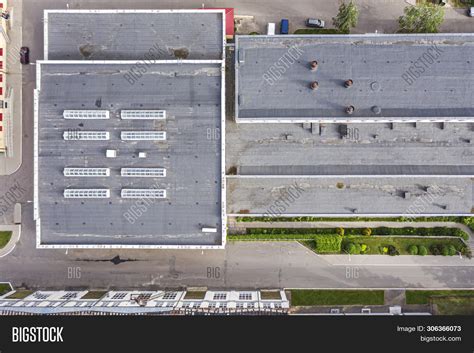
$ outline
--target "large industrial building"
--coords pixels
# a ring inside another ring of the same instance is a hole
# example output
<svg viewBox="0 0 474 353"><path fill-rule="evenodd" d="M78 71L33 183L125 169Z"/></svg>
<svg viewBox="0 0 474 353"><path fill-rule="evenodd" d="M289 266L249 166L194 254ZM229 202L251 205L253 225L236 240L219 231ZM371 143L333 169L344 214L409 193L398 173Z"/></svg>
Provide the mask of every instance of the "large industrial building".
<svg viewBox="0 0 474 353"><path fill-rule="evenodd" d="M226 10L45 10L45 37L44 60L37 63L37 88L35 94L35 212L38 248L224 248L227 215L286 216L406 216L471 215L474 209L474 134L473 63L474 35L464 34L407 35L237 36L234 43L235 89L226 99L235 99L235 121L225 126L225 84Z"/></svg>
<svg viewBox="0 0 474 353"><path fill-rule="evenodd" d="M474 171L474 34L389 35L384 34L359 35L305 35L237 36L235 46L235 116L237 124L228 125L226 163L228 173L227 192L228 215L353 217L358 216L410 216L471 215L474 211L473 177Z"/></svg>
<svg viewBox="0 0 474 353"><path fill-rule="evenodd" d="M45 60L37 63L37 87L35 93L35 216L37 228L37 247L49 248L224 248L226 231L225 216L224 136L220 132L225 129L224 107L225 91L225 19L224 10L146 10L142 11L70 10L65 11L47 10L45 14Z"/></svg>

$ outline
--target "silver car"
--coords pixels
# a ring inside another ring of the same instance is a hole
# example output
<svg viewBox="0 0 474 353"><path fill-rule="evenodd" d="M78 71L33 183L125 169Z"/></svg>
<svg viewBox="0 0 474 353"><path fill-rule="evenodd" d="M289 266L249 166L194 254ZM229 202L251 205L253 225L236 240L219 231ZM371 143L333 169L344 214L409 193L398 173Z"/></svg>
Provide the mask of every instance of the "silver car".
<svg viewBox="0 0 474 353"><path fill-rule="evenodd" d="M325 23L323 20L319 19L312 18L308 18L306 21L306 26L308 27L319 28L323 28L325 27Z"/></svg>

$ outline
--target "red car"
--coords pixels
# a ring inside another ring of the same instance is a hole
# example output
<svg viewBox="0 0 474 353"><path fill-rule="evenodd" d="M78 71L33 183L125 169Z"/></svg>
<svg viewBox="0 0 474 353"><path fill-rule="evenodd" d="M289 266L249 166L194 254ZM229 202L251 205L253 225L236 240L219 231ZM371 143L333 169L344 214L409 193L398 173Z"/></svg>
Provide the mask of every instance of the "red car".
<svg viewBox="0 0 474 353"><path fill-rule="evenodd" d="M21 64L25 65L29 64L29 48L27 47L21 47L20 52L20 60Z"/></svg>

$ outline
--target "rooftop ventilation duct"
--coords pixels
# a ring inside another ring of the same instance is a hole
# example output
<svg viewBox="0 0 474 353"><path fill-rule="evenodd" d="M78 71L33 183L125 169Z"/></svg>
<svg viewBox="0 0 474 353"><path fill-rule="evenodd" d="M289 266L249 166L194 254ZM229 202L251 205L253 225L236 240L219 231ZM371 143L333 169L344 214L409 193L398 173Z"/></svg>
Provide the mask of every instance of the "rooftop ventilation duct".
<svg viewBox="0 0 474 353"><path fill-rule="evenodd" d="M352 115L355 110L355 107L352 105L348 106L347 106L345 110L346 114L351 115Z"/></svg>
<svg viewBox="0 0 474 353"><path fill-rule="evenodd" d="M313 81L312 83L311 81L310 88L313 90L317 90L319 86L319 85L317 81Z"/></svg>

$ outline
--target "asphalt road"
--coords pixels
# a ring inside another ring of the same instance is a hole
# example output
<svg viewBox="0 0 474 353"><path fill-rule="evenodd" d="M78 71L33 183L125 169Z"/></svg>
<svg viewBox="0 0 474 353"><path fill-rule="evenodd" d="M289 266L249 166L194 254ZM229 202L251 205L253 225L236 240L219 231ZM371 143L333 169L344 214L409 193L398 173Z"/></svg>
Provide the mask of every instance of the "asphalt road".
<svg viewBox="0 0 474 353"><path fill-rule="evenodd" d="M15 181L19 181L27 190L19 201L24 204L22 236L14 251L0 259L0 280L10 281L17 286L24 284L31 287L52 288L77 287L105 288L205 286L212 288L271 288L294 287L342 288L353 287L393 288L420 287L440 288L451 287L463 288L474 287L472 260L453 258L414 258L364 257L318 256L297 243L230 243L224 251L175 251L161 250L138 251L88 250L63 251L57 250L36 250L35 245L35 235L32 217L32 181L33 93L35 74L34 66L29 66L25 75L23 101L23 165L12 177L0 178L0 190L7 190ZM255 15L260 25L287 16L296 27L311 13L330 21L337 11L337 3L320 0L300 0L296 3L279 0L239 0L235 1L205 1L206 7L233 6L239 15ZM43 8L65 8L68 2L70 8L131 8L130 0L105 1L23 0L23 45L30 46L32 62L42 58L43 48L43 33L42 12ZM356 32L374 31L389 32L396 28L396 19L406 4L402 1L379 1L365 0L359 2L362 8L360 22ZM178 5L175 1L148 1L133 1L133 8L183 8L200 7L203 1L180 0ZM472 21L455 12L451 12L443 30L451 32L472 30ZM80 278L70 276L74 267L80 267ZM116 256L120 256L120 261L110 262Z"/></svg>

